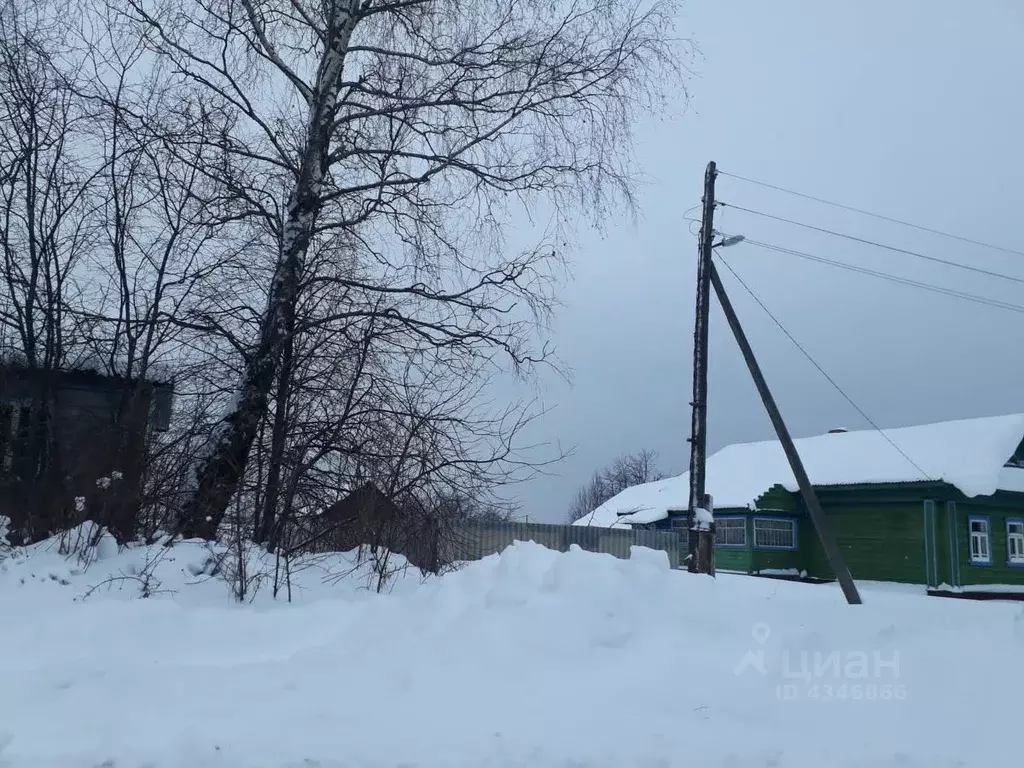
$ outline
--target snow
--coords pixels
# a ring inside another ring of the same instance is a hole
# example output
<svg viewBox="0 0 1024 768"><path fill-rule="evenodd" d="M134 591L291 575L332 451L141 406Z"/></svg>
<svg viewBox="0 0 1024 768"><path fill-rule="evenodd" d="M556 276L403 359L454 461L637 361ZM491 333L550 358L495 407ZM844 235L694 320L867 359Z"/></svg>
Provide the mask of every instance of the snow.
<svg viewBox="0 0 1024 768"><path fill-rule="evenodd" d="M945 584L940 584L937 591L947 591L951 593L976 593L980 594L984 593L993 594L1020 594L1024 593L1024 586L1020 585L1006 584L974 584L955 587Z"/></svg>
<svg viewBox="0 0 1024 768"><path fill-rule="evenodd" d="M629 561L578 550L560 554L528 542L428 582L408 573L385 594L375 594L351 553L296 564L295 603L274 602L266 583L247 604L233 603L224 581L208 576L213 553L197 541L91 555L88 546L64 557L57 540L12 554L0 564L0 764L7 768L385 768L620 768L767 768L967 768L1011 765L1024 677L1024 608L1010 602L944 600L864 585L864 606L845 606L838 588L725 575L712 579L669 569L665 555L636 547ZM160 583L150 599L139 599L140 580L147 572Z"/></svg>
<svg viewBox="0 0 1024 768"><path fill-rule="evenodd" d="M895 483L931 480L948 482L969 497L992 495L996 490L1024 492L1024 469L1004 467L1024 437L1024 413L883 430L852 431L802 438L794 441L813 485L826 486L868 483ZM754 508L756 499L777 484L794 492L799 489L780 443L775 440L731 445L713 454L707 461L706 486L717 508ZM689 472L672 478L628 488L574 524L607 527L628 527L629 523L647 524L664 518L672 510L686 511L689 497Z"/></svg>
<svg viewBox="0 0 1024 768"><path fill-rule="evenodd" d="M806 572L795 568L783 569L785 568L766 568L764 569L759 569L756 573L767 576L790 576L801 577L806 575Z"/></svg>
<svg viewBox="0 0 1024 768"><path fill-rule="evenodd" d="M1024 492L1024 469L1015 467L1004 467L1000 473L997 482L997 487L999 490L1019 492Z"/></svg>
<svg viewBox="0 0 1024 768"><path fill-rule="evenodd" d="M670 510L683 512L687 509L689 497L688 472L678 476L627 488L589 514L585 515L573 523L575 525L624 528L628 528L631 523L647 523L663 519Z"/></svg>

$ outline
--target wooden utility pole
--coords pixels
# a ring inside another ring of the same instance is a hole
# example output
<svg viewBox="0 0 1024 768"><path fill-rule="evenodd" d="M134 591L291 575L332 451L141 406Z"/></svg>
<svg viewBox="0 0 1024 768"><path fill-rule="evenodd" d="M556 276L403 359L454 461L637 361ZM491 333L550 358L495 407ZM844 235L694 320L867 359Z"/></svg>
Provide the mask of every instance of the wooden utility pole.
<svg viewBox="0 0 1024 768"><path fill-rule="evenodd" d="M709 257L708 268L710 280L766 409L799 486L804 502L822 543L831 566L849 604L861 604L861 598L850 573L844 561L821 506L776 403L768 387L761 370L715 267Z"/></svg>
<svg viewBox="0 0 1024 768"><path fill-rule="evenodd" d="M690 448L688 519L687 523L688 543L687 568L692 573L714 573L713 556L714 533L713 524L709 526L699 520L697 509L707 509L705 481L708 359L708 331L713 240L714 234L713 222L715 203L716 164L713 160L707 165L704 182L703 209L699 242L693 358L692 421L691 425Z"/></svg>

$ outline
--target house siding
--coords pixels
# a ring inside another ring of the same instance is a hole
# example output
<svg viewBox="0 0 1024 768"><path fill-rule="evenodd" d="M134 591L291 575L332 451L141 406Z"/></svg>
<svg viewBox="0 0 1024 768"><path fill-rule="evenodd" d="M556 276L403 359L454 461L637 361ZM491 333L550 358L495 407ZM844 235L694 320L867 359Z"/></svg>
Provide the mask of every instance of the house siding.
<svg viewBox="0 0 1024 768"><path fill-rule="evenodd" d="M717 570L750 573L753 569L752 546L753 537L751 520L746 509L721 509L715 511L716 519L732 517L743 517L745 525L745 546L715 546L715 566Z"/></svg>
<svg viewBox="0 0 1024 768"><path fill-rule="evenodd" d="M799 572L803 571L803 558L800 550L782 550L754 549L752 556L752 566L755 573L767 570L794 571Z"/></svg>
<svg viewBox="0 0 1024 768"><path fill-rule="evenodd" d="M933 488L909 488L896 492L890 487L879 489L866 487L847 490L819 489L819 495L830 526L854 579L879 580L926 584L929 577L926 565L926 537L923 495L935 495ZM748 572L756 573L768 570L796 571L816 579L833 579L834 575L812 520L805 512L799 495L775 486L758 499L758 510L744 510L748 522L746 550L720 547L715 551L718 568L740 570L748 564ZM753 536L753 518L766 516L796 519L798 547L794 550L756 548ZM944 558L949 548L940 545L949 538L941 522L941 510L936 503L936 511L929 523L935 530L927 534L931 549L938 557L933 573L943 573L949 568ZM735 514L733 509L720 514Z"/></svg>
<svg viewBox="0 0 1024 768"><path fill-rule="evenodd" d="M1024 494L1000 492L990 497L968 499L951 487L941 484L908 484L904 486L866 486L845 490L819 489L819 496L834 536L854 579L921 584L936 588L948 586L967 589L972 585L1019 584L1024 591L1024 566L1008 563L1006 520L1024 518ZM801 517L800 555L808 577L832 579L834 575L810 518ZM990 564L971 563L969 519L980 516L989 520Z"/></svg>
<svg viewBox="0 0 1024 768"><path fill-rule="evenodd" d="M752 545L752 569L754 573L767 570L778 571L794 571L799 574L803 569L803 559L801 543L802 522L796 514L790 511L787 504L776 504L774 509L760 509L750 513L749 523L751 531L749 539ZM757 547L753 532L754 521L758 518L790 521L795 527L795 547L791 548Z"/></svg>
<svg viewBox="0 0 1024 768"><path fill-rule="evenodd" d="M166 429L170 411L171 385L134 381L83 371L42 370L6 365L0 367L0 514L11 518L13 530L30 542L45 537L54 529L80 522L76 498L84 498L89 509L108 518L120 541L135 535L130 529L141 489L145 449L149 431ZM111 491L97 483L117 471L121 476Z"/></svg>
<svg viewBox="0 0 1024 768"><path fill-rule="evenodd" d="M998 492L992 496L969 499L947 484L932 482L816 488L830 528L855 580L886 581L925 585L931 588L961 587L968 591L971 585L1019 585L1024 593L1024 565L1009 564L1006 525L1008 519L1024 519L1024 493ZM717 569L755 574L769 570L796 571L812 579L835 579L811 518L807 515L800 495L775 485L756 500L757 510L725 508L716 510L716 517L744 516L746 523L746 547L717 546L715 556ZM754 544L753 518L764 516L796 519L798 547L794 550L756 548ZM969 518L980 515L989 520L990 565L971 563Z"/></svg>
<svg viewBox="0 0 1024 768"><path fill-rule="evenodd" d="M950 505L955 512L955 543L959 550L959 581L950 585L967 588L972 585L1021 584L1024 590L1024 566L1008 563L1008 550L1006 523L1008 519L1019 519L1024 517L1024 501L1015 500L1016 494L997 494L987 499L962 499L954 501ZM984 565L971 562L969 520L973 517L983 517L989 521L990 564Z"/></svg>
<svg viewBox="0 0 1024 768"><path fill-rule="evenodd" d="M918 583L927 583L926 560L926 529L923 501L915 502L871 504L865 503L832 505L826 508L826 515L846 564L855 579ZM805 540L808 544L808 575L823 578L835 578L816 532L812 530ZM929 542L932 537L929 526Z"/></svg>
<svg viewBox="0 0 1024 768"><path fill-rule="evenodd" d="M763 570L801 570L801 522L798 516L786 510L775 509L754 511L743 508L727 508L715 510L716 519L732 517L741 517L745 520L746 542L745 546L715 546L715 564L717 570L756 573ZM754 531L754 517L780 518L793 520L796 526L797 549L759 548L755 546Z"/></svg>
<svg viewBox="0 0 1024 768"><path fill-rule="evenodd" d="M845 561L855 579L927 584L948 571L949 536L944 521L943 494L938 484L916 484L816 489L830 527ZM795 552L760 550L753 551L754 570L795 568L806 573L807 577L821 579L835 578L813 522L806 513L800 495L775 487L758 499L758 506L770 506L773 511L753 514L780 514L780 510L791 509L798 517L798 548ZM933 511L925 515L925 499L931 500ZM932 555L930 568L927 556Z"/></svg>
<svg viewBox="0 0 1024 768"><path fill-rule="evenodd" d="M751 572L752 566L751 554L748 547L716 547L715 554L715 566L717 570L747 573Z"/></svg>

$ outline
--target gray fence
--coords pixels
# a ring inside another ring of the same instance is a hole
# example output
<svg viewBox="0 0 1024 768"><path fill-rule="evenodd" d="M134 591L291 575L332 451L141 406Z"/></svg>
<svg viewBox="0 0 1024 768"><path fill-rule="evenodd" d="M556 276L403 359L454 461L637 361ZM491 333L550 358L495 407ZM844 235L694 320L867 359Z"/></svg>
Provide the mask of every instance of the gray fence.
<svg viewBox="0 0 1024 768"><path fill-rule="evenodd" d="M553 550L568 551L573 543L585 550L604 553L625 559L629 558L632 545L665 551L673 568L679 568L684 544L679 532L641 529L613 529L597 527L515 522L505 523L472 522L458 525L444 548L441 559L446 562L477 560L502 551L516 541L532 541Z"/></svg>

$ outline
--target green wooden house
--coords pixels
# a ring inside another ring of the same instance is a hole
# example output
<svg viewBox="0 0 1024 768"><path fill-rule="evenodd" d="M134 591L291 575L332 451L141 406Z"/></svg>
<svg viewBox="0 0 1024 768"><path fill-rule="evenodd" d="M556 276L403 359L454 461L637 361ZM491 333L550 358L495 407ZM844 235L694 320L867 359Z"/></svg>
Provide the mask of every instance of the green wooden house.
<svg viewBox="0 0 1024 768"><path fill-rule="evenodd" d="M854 579L922 584L935 593L987 595L1024 592L1024 413L885 430L856 431L838 430L794 441ZM779 442L775 441L730 445L707 459L707 490L713 497L716 534L716 568L721 571L822 580L834 578ZM685 527L689 477L684 475L627 489L575 524L604 526Z"/></svg>

